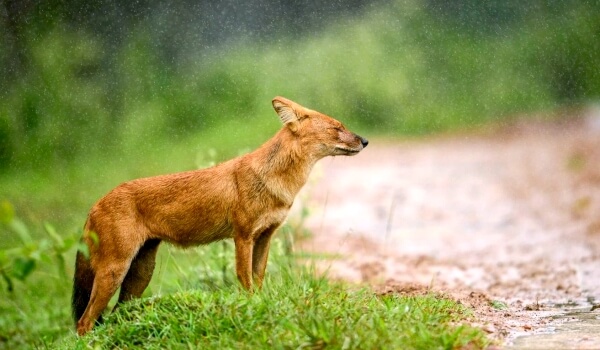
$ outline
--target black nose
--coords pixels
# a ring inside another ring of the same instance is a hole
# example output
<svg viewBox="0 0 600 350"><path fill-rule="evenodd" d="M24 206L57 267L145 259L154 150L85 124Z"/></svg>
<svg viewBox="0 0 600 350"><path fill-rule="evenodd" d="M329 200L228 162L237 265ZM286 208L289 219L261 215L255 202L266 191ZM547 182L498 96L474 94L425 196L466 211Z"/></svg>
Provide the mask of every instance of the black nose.
<svg viewBox="0 0 600 350"><path fill-rule="evenodd" d="M361 141L362 146L365 147L368 145L369 141L366 139L359 136L359 137Z"/></svg>

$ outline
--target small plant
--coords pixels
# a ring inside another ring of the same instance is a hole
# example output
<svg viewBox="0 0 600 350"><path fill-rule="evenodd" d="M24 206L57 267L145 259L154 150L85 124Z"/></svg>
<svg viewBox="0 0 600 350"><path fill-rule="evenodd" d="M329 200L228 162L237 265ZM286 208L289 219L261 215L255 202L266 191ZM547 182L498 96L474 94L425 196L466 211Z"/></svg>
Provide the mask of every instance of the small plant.
<svg viewBox="0 0 600 350"><path fill-rule="evenodd" d="M7 200L0 201L0 231L9 231L17 235L20 240L20 246L6 249L0 250L0 275L6 285L6 289L11 293L14 289L14 280L25 281L41 262L52 264L56 265L58 273L62 278L67 278L65 259L65 254L77 245L78 240L76 235L72 235L65 238L61 237L50 223L44 223L44 230L47 237L40 240L34 240L27 226L16 215L13 205Z"/></svg>
<svg viewBox="0 0 600 350"><path fill-rule="evenodd" d="M501 301L497 300L491 300L490 302L490 306L495 309L498 310L504 310L508 309L508 308L507 304Z"/></svg>

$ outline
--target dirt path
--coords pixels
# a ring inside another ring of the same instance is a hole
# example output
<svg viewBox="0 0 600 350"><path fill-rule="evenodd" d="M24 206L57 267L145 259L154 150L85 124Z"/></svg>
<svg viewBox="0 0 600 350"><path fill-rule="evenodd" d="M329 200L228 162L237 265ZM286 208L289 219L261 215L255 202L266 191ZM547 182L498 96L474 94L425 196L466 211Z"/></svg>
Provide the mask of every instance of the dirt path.
<svg viewBox="0 0 600 350"><path fill-rule="evenodd" d="M474 136L459 136L394 144L372 143L364 152L353 158L336 158L323 160L295 206L296 211L303 206L311 211L305 224L313 233L312 238L300 244L302 249L314 252L336 254L337 258L324 261L320 266L335 278L371 284L383 292L418 292L431 288L445 292L476 308L482 326L493 336L510 345L517 335L545 332L560 323L544 317L562 310L567 305L589 309L600 300L600 118L590 116L561 124L536 123L518 124ZM578 339L580 346L600 346L600 339ZM507 310L499 310L489 306L492 300L506 302Z"/></svg>

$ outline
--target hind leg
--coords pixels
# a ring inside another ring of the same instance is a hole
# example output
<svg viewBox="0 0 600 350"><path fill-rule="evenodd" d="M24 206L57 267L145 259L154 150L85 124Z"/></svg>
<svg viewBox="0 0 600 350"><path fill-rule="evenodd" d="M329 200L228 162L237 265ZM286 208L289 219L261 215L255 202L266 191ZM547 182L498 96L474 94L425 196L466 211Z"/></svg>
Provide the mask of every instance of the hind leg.
<svg viewBox="0 0 600 350"><path fill-rule="evenodd" d="M124 279L131 262L131 260L116 260L110 262L110 264L103 265L97 269L95 276L90 300L82 316L77 323L77 331L80 336L91 330L95 322L101 314L108 304L111 298Z"/></svg>
<svg viewBox="0 0 600 350"><path fill-rule="evenodd" d="M120 303L131 299L140 297L148 285L151 279L155 265L155 259L158 248L161 241L157 239L154 239L146 241L132 262L128 272L123 281L117 305L115 305L115 309Z"/></svg>
<svg viewBox="0 0 600 350"><path fill-rule="evenodd" d="M259 290L262 286L264 277L268 258L270 243L271 238L277 227L278 226L273 225L263 232L258 238L255 243L253 248L252 261L252 270L254 281Z"/></svg>

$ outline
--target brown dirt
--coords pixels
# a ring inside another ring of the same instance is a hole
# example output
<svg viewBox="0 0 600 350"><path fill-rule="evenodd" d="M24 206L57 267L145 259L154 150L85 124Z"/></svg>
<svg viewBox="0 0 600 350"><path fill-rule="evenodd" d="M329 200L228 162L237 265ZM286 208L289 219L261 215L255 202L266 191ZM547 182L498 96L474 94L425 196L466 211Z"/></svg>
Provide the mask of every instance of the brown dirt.
<svg viewBox="0 0 600 350"><path fill-rule="evenodd" d="M300 250L329 255L331 259L322 259L318 267L334 278L372 285L379 293L423 293L431 290L442 292L474 308L480 326L501 342L510 342L515 336L542 332L555 322L545 316L559 312L565 305L590 307L600 300L600 114L589 111L584 115L561 122L529 122L494 128L471 135L450 136L398 143L373 142L358 156L351 158L334 158L321 161L296 203L294 210L308 209L310 213L303 224L312 232L312 237L299 243ZM501 301L508 306L502 310L492 307L492 301Z"/></svg>

